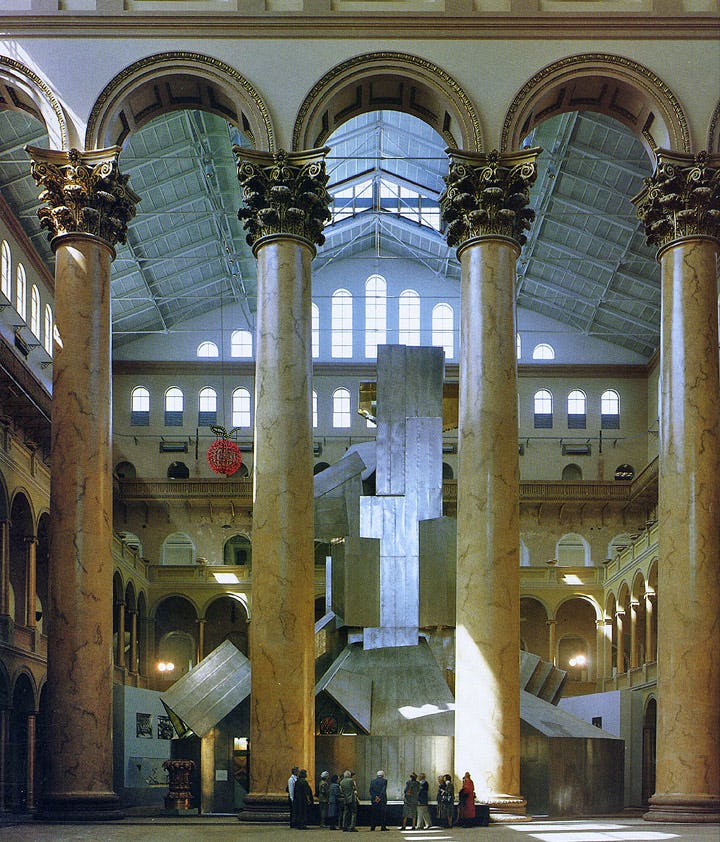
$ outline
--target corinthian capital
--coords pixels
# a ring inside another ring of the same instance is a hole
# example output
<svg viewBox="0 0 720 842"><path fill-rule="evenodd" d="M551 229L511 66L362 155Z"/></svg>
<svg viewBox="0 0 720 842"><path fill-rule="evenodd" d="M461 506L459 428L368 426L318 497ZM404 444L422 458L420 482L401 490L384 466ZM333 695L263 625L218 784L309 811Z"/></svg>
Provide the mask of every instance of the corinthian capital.
<svg viewBox="0 0 720 842"><path fill-rule="evenodd" d="M236 146L232 148L238 160L237 171L245 205L238 213L239 219L244 221L247 243L253 247L262 239L269 236L282 236L299 238L314 246L324 244L323 228L325 221L330 218L329 206L331 198L326 189L328 178L325 167L326 148L294 153L281 150L276 153L257 152Z"/></svg>
<svg viewBox="0 0 720 842"><path fill-rule="evenodd" d="M720 240L720 155L710 155L704 151L694 155L658 150L656 169L652 177L646 178L644 188L632 201L636 205L637 215L644 224L647 243L661 248L680 238L691 236L708 236Z"/></svg>
<svg viewBox="0 0 720 842"><path fill-rule="evenodd" d="M128 223L135 215L135 206L141 199L128 185L129 176L120 173L118 167L119 147L84 152L73 148L68 151L49 150L27 146L26 150L31 158L31 174L40 188L39 200L45 204L38 211L41 227L47 229L50 241L60 235L75 233L91 234L104 240L112 246L126 241Z"/></svg>
<svg viewBox="0 0 720 842"><path fill-rule="evenodd" d="M445 178L446 188L439 200L444 220L447 224L447 241L450 246L458 246L475 237L484 236L499 236L514 239L521 247L526 241L523 231L530 227L535 212L528 207L529 191L537 176L536 162L540 149L534 148L502 155L496 150L489 153L468 153L457 150L448 150L451 160L449 171Z"/></svg>

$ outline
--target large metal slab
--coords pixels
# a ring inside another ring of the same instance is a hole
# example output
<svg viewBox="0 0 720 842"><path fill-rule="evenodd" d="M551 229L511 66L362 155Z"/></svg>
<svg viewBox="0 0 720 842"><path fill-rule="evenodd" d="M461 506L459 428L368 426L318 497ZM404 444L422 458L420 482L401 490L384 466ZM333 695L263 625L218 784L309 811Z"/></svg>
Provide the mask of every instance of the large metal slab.
<svg viewBox="0 0 720 842"><path fill-rule="evenodd" d="M224 641L192 670L172 685L160 698L180 736L184 736L191 731L199 737L203 736L227 715L251 693L251 669L249 660L229 641Z"/></svg>

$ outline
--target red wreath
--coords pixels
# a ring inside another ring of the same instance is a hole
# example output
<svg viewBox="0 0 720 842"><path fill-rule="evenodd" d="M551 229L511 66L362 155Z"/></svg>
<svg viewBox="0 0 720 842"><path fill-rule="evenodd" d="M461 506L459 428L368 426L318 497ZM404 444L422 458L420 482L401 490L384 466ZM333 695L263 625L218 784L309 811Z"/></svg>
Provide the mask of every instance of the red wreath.
<svg viewBox="0 0 720 842"><path fill-rule="evenodd" d="M242 464L242 455L239 447L231 438L238 428L234 428L228 432L221 426L212 426L211 430L218 438L208 447L207 458L210 468L216 473L228 477L236 473Z"/></svg>

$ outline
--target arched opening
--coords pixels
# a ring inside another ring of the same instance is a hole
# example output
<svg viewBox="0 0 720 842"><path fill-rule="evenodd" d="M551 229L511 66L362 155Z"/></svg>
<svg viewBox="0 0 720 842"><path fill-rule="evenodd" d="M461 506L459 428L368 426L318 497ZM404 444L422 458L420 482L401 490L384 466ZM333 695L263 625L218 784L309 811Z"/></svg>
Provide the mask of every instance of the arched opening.
<svg viewBox="0 0 720 842"><path fill-rule="evenodd" d="M128 461L120 461L115 468L115 474L118 479L136 479L136 470L134 464Z"/></svg>
<svg viewBox="0 0 720 842"><path fill-rule="evenodd" d="M169 596L159 603L155 611L155 632L156 644L154 670L156 679L165 683L171 683L187 673L197 662L197 624L198 616L196 608L187 598L180 596ZM173 670L159 670L161 664L173 664Z"/></svg>
<svg viewBox="0 0 720 842"><path fill-rule="evenodd" d="M596 607L586 597L574 597L562 603L556 611L557 667L568 671L568 680L576 684L585 683L593 680L596 674L595 653L596 625L597 613Z"/></svg>
<svg viewBox="0 0 720 842"><path fill-rule="evenodd" d="M642 805L648 805L650 797L655 793L656 777L656 743L657 721L657 700L653 696L648 700L645 710L643 725L642 764Z"/></svg>
<svg viewBox="0 0 720 842"><path fill-rule="evenodd" d="M587 566L591 564L590 553L590 548L587 540L577 533L569 533L561 537L556 546L556 558L560 566Z"/></svg>
<svg viewBox="0 0 720 842"><path fill-rule="evenodd" d="M571 463L563 467L562 474L562 481L582 481L582 471L581 467L574 463Z"/></svg>
<svg viewBox="0 0 720 842"><path fill-rule="evenodd" d="M227 639L244 655L248 655L248 619L244 602L234 595L225 595L214 600L205 610L204 656L208 655Z"/></svg>
<svg viewBox="0 0 720 842"><path fill-rule="evenodd" d="M161 552L161 564L166 565L190 565L195 563L196 555L194 543L186 533L180 532L175 532L165 538L162 545Z"/></svg>
<svg viewBox="0 0 720 842"><path fill-rule="evenodd" d="M223 564L230 565L241 566L249 570L252 562L252 547L251 542L247 536L243 535L235 535L226 541L223 550Z"/></svg>
<svg viewBox="0 0 720 842"><path fill-rule="evenodd" d="M553 662L555 653L550 651L550 641L547 609L540 601L532 597L521 597L520 602L520 631L523 649L534 654L547 661Z"/></svg>
<svg viewBox="0 0 720 842"><path fill-rule="evenodd" d="M167 470L167 477L170 479L188 479L190 474L187 466L184 462L178 461L174 461L169 466Z"/></svg>
<svg viewBox="0 0 720 842"><path fill-rule="evenodd" d="M31 542L35 540L33 521L33 516L28 498L22 492L18 492L13 498L11 510L11 524L9 532L10 576L10 582L14 596L14 620L16 625L28 626L34 623L34 617L30 617L29 611L35 612L35 599L29 600L27 592L29 559L32 549Z"/></svg>
<svg viewBox="0 0 720 842"><path fill-rule="evenodd" d="M32 766L29 762L29 734L34 725L30 725L29 718L35 716L36 707L34 687L28 675L21 672L15 683L12 699L12 706L10 714L7 767L9 795L9 807L15 812L26 812L34 806L33 790L34 783L29 776Z"/></svg>
<svg viewBox="0 0 720 842"><path fill-rule="evenodd" d="M47 609L49 605L48 581L49 577L50 553L49 540L50 518L48 513L43 513L39 519L37 531L36 560L36 608L35 619L37 627L39 633L43 634Z"/></svg>

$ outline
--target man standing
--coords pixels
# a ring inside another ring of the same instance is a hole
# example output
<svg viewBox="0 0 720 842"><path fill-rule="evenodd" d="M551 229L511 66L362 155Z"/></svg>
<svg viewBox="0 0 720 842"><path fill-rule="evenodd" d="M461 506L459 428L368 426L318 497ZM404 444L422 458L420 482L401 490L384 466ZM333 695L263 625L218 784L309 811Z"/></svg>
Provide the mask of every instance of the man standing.
<svg viewBox="0 0 720 842"><path fill-rule="evenodd" d="M299 771L298 777L295 783L293 799L293 825L295 829L307 829L309 812L313 802L312 790L307 780L307 771L303 769Z"/></svg>
<svg viewBox="0 0 720 842"><path fill-rule="evenodd" d="M418 793L417 816L416 829L429 829L432 825L430 818L428 802L429 800L429 785L426 779L425 773L419 773L418 777L418 781L420 788Z"/></svg>
<svg viewBox="0 0 720 842"><path fill-rule="evenodd" d="M370 830L374 831L376 826L379 824L382 832L388 830L385 823L386 819L387 793L387 781L383 770L379 770L369 787L369 791L371 807L371 813Z"/></svg>
<svg viewBox="0 0 720 842"><path fill-rule="evenodd" d="M298 778L298 767L292 767L291 774L288 780L287 789L289 805L290 823L289 821L290 827L293 827L293 805L295 785Z"/></svg>
<svg viewBox="0 0 720 842"><path fill-rule="evenodd" d="M321 827L325 827L327 823L329 800L330 790L329 771L322 771L317 791L320 814L320 823Z"/></svg>
<svg viewBox="0 0 720 842"><path fill-rule="evenodd" d="M343 832L357 832L355 825L357 816L357 801L356 786L350 770L346 770L340 783L340 789L343 803L342 826Z"/></svg>

